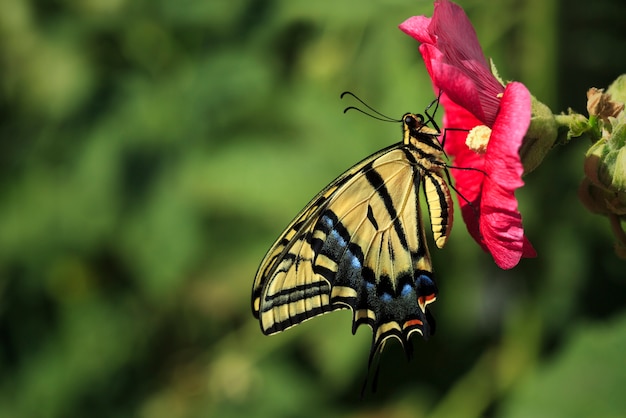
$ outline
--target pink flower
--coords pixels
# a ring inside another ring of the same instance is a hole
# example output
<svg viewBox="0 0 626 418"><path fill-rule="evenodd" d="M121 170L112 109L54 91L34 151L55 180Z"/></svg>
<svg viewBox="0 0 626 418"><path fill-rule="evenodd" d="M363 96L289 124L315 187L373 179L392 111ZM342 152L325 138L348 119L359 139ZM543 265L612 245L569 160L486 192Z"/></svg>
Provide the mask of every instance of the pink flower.
<svg viewBox="0 0 626 418"><path fill-rule="evenodd" d="M531 113L531 96L524 84L513 82L504 87L492 74L470 21L459 6L446 0L437 0L435 6L433 17L418 16L410 18L400 25L400 29L420 42L420 49L436 93L442 92L441 103L445 110L443 121L444 128L455 128L446 132L444 148L454 160L454 166L468 169L452 169L463 217L471 236L492 256L499 267L506 269L514 267L522 257L535 257L536 252L524 234L521 217L514 191L523 185L521 178L523 171L519 150L530 123ZM467 146L468 132L474 128L478 128L469 137L479 137L478 145Z"/></svg>

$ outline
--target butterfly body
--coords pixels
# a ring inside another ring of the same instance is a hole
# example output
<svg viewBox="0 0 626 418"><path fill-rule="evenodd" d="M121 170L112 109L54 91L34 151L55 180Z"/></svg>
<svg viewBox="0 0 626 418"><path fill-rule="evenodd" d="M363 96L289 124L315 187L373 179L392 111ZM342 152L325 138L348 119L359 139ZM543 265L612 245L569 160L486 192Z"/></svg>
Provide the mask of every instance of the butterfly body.
<svg viewBox="0 0 626 418"><path fill-rule="evenodd" d="M446 168L443 151L438 139L439 132L426 126L421 115L408 113L403 118L403 141L375 153L354 166L335 180L317 195L296 217L267 253L258 270L252 291L252 309L266 335L280 332L315 316L335 310L350 308L353 312L353 334L360 324L368 324L373 330L372 354L380 350L384 341L391 337L397 338L409 353L410 347L409 338L414 331L427 338L434 330L434 321L426 307L436 299L437 291L420 208L420 189L425 193L435 245L444 247L452 225L452 203L449 189L444 177Z"/></svg>

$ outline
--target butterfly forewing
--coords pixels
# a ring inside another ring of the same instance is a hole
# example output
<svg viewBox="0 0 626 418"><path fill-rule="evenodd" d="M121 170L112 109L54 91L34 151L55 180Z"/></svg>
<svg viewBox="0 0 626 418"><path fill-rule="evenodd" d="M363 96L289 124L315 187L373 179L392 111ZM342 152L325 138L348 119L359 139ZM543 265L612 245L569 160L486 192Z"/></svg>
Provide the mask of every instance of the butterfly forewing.
<svg viewBox="0 0 626 418"><path fill-rule="evenodd" d="M452 222L450 193L441 172L446 168L436 133L420 123L417 116L408 114L404 118L404 141L373 154L343 174L315 197L292 222L266 255L257 273L252 294L253 311L266 335L279 332L310 318L337 309L351 308L353 312L353 332L362 323L370 325L374 334L372 352L376 352L387 338L396 337L408 349L408 338L414 331L428 337L434 324L426 306L435 300L437 292L420 212L419 191L423 187L430 213L432 228L437 246L445 244Z"/></svg>
<svg viewBox="0 0 626 418"><path fill-rule="evenodd" d="M328 296L330 285L322 276L312 277L312 266L309 261L312 257L306 257L306 252L319 253L319 245L323 242L319 228L315 231L315 226L322 220L321 213L328 204L331 198L341 193L341 189L355 177L370 160L384 154L387 150L382 150L359 163L343 174L323 190L301 211L269 250L258 269L253 288L252 305L254 315L259 318L263 332L269 334L281 331L319 314L332 310L327 301L322 303L323 294ZM280 302L292 300L295 305L302 299L312 299L318 299L314 302L305 300L304 306L320 305L320 309L306 309L301 312L302 316L295 319L289 315L281 316L276 308L280 306ZM270 286L286 296L279 301L273 301L276 296L270 291ZM320 270L324 268L325 257L317 255L316 259Z"/></svg>

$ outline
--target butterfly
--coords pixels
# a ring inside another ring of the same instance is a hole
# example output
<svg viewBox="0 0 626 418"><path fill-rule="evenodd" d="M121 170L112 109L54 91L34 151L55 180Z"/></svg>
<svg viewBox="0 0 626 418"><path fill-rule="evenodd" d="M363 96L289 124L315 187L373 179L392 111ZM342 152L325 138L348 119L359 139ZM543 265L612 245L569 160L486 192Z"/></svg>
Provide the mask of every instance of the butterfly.
<svg viewBox="0 0 626 418"><path fill-rule="evenodd" d="M446 178L450 181L443 149L439 139L440 131L429 112L426 108L427 121L421 114L407 113L401 118L403 137L401 142L382 149L359 162L332 182L308 203L271 247L260 264L252 288L252 308L254 316L259 320L262 332L268 335L278 333L316 316L340 309L352 309L352 334L363 324L369 325L374 332L369 361L382 349L386 340L393 338L399 340L409 358L412 351L410 338L415 332L427 338L434 332L435 322L427 307L436 299L438 291L435 281L421 213L420 190L424 193L435 245L440 249L445 245L453 223L452 199Z"/></svg>

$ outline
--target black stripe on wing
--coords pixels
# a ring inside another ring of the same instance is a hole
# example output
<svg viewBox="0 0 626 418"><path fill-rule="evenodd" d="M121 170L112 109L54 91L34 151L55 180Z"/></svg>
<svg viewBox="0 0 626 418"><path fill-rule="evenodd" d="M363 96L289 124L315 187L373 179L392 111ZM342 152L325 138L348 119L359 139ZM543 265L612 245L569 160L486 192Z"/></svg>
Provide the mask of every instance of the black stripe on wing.
<svg viewBox="0 0 626 418"><path fill-rule="evenodd" d="M395 207L391 196L388 191L383 178L376 170L369 170L366 174L366 178L384 203L390 219L394 219L394 226L403 246L406 248L406 241L402 225L399 220L397 215L397 211Z"/></svg>

